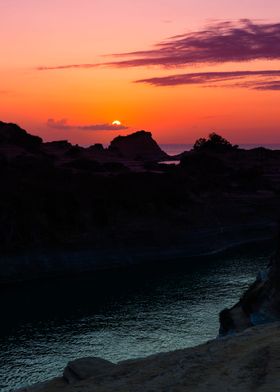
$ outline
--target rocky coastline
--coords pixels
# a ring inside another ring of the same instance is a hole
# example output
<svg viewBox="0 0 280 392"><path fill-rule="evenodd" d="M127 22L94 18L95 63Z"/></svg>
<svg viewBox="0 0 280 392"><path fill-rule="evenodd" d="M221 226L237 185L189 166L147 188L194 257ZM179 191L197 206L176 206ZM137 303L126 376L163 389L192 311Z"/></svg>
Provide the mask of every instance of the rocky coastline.
<svg viewBox="0 0 280 392"><path fill-rule="evenodd" d="M85 358L70 362L66 367L63 375L52 380L18 390L17 392L142 392L186 392L216 392L220 391L237 392L278 392L280 387L279 371L280 359L280 323L271 324L254 327L234 336L214 340L193 348L189 348L172 352L158 354L145 358L120 362L116 364L97 358Z"/></svg>
<svg viewBox="0 0 280 392"><path fill-rule="evenodd" d="M198 346L165 353L159 353L148 357L114 363L95 357L80 358L70 361L65 368L63 374L54 379L17 390L17 392L121 392L161 392L168 391L181 392L185 391L196 392L217 392L221 390L247 392L277 392L280 387L279 369L280 363L280 338L279 285L280 253L278 249L265 270L258 274L256 281L245 293L239 302L233 308L222 311L220 316L221 326L218 338ZM256 318L256 312L263 316Z"/></svg>
<svg viewBox="0 0 280 392"><path fill-rule="evenodd" d="M220 314L220 336L230 335L244 330L250 327L280 320L280 288L279 284L280 270L280 235L278 241L278 249L271 259L265 270L259 272L255 281L242 296L238 302L238 303L229 309L224 309Z"/></svg>

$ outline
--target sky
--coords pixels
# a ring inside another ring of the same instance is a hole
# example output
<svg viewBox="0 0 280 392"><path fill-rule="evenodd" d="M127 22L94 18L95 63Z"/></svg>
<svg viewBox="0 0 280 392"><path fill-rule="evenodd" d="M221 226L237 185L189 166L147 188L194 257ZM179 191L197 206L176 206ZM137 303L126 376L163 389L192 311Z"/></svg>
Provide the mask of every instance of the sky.
<svg viewBox="0 0 280 392"><path fill-rule="evenodd" d="M39 135L46 141L64 139L83 145L108 142L120 134L124 135L140 129L150 130L159 143L191 143L213 131L221 134L234 143L280 143L280 1L273 0L132 0L0 0L1 19L0 30L0 120L17 123L31 133ZM116 119L122 123L112 125Z"/></svg>

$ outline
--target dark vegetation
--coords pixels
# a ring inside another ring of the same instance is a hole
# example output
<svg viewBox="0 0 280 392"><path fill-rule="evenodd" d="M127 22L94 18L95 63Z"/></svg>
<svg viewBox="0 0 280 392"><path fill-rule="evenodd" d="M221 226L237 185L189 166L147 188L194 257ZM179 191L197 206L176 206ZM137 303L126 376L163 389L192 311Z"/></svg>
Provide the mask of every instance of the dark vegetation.
<svg viewBox="0 0 280 392"><path fill-rule="evenodd" d="M238 148L238 146L237 145L233 145L227 140L214 132L209 134L208 138L199 138L195 143L193 147L193 151L198 152L209 152L222 153L226 152L231 151Z"/></svg>

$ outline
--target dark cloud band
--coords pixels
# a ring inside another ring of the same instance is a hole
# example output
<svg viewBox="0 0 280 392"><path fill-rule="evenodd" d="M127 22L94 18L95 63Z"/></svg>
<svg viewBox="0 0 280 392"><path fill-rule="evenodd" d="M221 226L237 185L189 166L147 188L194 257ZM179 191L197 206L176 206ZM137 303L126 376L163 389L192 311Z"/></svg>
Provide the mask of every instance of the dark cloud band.
<svg viewBox="0 0 280 392"><path fill-rule="evenodd" d="M280 70L261 70L259 71L239 71L217 72L188 73L184 74L174 75L137 80L136 83L146 83L157 87L185 85L205 85L208 87L221 87L225 85L224 82L229 82L233 81L234 83L230 84L226 84L226 86L235 86L261 90L279 90L280 81L274 78L280 77Z"/></svg>
<svg viewBox="0 0 280 392"><path fill-rule="evenodd" d="M114 56L124 59L109 63L111 66L126 67L151 66L171 67L184 66L194 64L203 64L233 62L241 62L254 60L269 59L271 60L280 59L280 23L269 24L259 23L249 20L240 20L237 22L220 22L209 26L201 31L188 33L173 37L168 40L155 45L152 50L133 52L121 54L117 54Z"/></svg>

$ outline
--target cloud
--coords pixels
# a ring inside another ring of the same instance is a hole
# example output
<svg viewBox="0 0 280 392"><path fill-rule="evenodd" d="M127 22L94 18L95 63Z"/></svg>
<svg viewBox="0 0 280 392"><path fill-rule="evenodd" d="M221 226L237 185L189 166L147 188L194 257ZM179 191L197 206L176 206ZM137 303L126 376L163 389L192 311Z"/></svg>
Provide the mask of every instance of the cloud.
<svg viewBox="0 0 280 392"><path fill-rule="evenodd" d="M246 19L235 22L230 21L213 23L200 31L192 32L172 37L166 41L161 42L155 45L153 49L126 53L116 54L113 56L124 59L109 63L110 66L125 67L151 66L170 67L186 66L196 64L213 64L229 62L240 62L256 60L271 60L280 59L280 23L262 23Z"/></svg>
<svg viewBox="0 0 280 392"><path fill-rule="evenodd" d="M280 80L274 79L280 76L280 70L261 70L259 71L239 71L217 72L185 73L187 74L172 75L163 77L159 77L137 80L136 83L144 83L159 87L167 86L188 85L203 85L207 87L244 87L259 90L280 90ZM222 82L237 81L242 80L240 82L229 84L225 84ZM250 78L254 80L245 80Z"/></svg>
<svg viewBox="0 0 280 392"><path fill-rule="evenodd" d="M101 124L78 125L72 125L68 124L66 119L59 120L49 119L47 121L47 126L54 129L65 130L70 130L74 129L74 130L95 131L115 131L124 130L128 129L128 127L123 125L115 125L107 123Z"/></svg>
<svg viewBox="0 0 280 392"><path fill-rule="evenodd" d="M276 91L280 91L280 81L279 80L275 81L265 81L253 84L251 88L255 89L256 90L265 90Z"/></svg>
<svg viewBox="0 0 280 392"><path fill-rule="evenodd" d="M48 66L40 66L36 68L39 71L55 70L74 69L80 69L80 68L84 69L95 68L103 64L97 64L92 63L94 64L70 64L66 65Z"/></svg>
<svg viewBox="0 0 280 392"><path fill-rule="evenodd" d="M187 66L197 64L214 64L230 62L242 62L256 60L280 60L280 23L264 23L247 19L237 21L213 22L202 30L174 36L165 41L158 43L150 50L138 51L110 55L121 60L103 63L71 64L52 66L43 66L37 67L37 70L43 71L50 70L83 69L95 68L100 66L121 67L155 66L166 67L170 67Z"/></svg>

